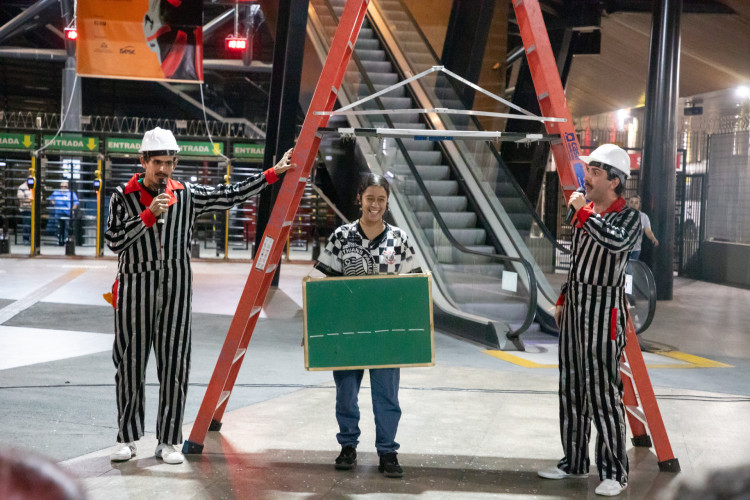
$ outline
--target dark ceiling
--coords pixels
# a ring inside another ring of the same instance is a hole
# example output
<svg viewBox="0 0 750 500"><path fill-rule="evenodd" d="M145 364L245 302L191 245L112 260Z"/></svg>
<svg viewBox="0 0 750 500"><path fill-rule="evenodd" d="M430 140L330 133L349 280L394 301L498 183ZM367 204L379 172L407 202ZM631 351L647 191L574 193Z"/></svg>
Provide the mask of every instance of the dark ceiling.
<svg viewBox="0 0 750 500"><path fill-rule="evenodd" d="M643 104L648 73L648 59L651 24L651 0L601 0L601 53L597 55L578 55L574 57L566 89L570 109L574 117L596 114ZM26 21L21 29L0 39L0 111L60 112L61 103L61 77L64 61L63 22L59 0L1 0L0 5L0 33L7 23L26 10L46 4L35 17ZM750 83L750 0L686 0L681 26L680 95L684 97ZM264 123L270 78L269 64L272 59L273 13L271 17L259 26L253 47L253 61L261 62L260 69L246 65L243 71L222 69L222 61L239 57L224 50L224 38L234 30L234 16L228 16L204 41L205 76L204 97L207 107L222 116L230 118L246 118L256 123ZM177 119L203 119L202 111L174 91L183 92L199 103L200 98L195 85L170 84L172 91L160 83L107 79L83 78L83 115L99 115L161 117L166 113ZM238 5L242 15L248 14L255 1L203 0L205 24ZM592 0L546 0L546 10L566 10L570 3L591 5ZM20 55L20 50L36 49L37 53ZM260 2L265 6L274 2Z"/></svg>

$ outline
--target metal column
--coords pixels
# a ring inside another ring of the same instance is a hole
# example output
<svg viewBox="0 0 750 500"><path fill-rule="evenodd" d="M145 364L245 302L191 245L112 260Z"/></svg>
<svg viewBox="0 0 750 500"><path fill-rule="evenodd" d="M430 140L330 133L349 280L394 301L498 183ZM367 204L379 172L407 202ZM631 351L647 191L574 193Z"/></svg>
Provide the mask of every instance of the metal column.
<svg viewBox="0 0 750 500"><path fill-rule="evenodd" d="M675 116L679 90L680 23L683 0L663 0L654 4L650 51L649 79L646 93L642 177L642 188L643 210L650 216L655 233L660 236L660 245L655 248L655 258L650 263L656 282L658 300L672 300L673 294L674 227L676 173L675 168Z"/></svg>

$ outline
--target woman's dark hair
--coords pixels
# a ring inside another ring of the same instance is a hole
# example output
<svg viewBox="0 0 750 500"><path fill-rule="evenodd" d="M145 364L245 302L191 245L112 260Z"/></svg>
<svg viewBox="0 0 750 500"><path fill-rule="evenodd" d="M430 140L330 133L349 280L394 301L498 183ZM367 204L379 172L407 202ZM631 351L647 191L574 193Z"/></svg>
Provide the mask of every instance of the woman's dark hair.
<svg viewBox="0 0 750 500"><path fill-rule="evenodd" d="M365 178L361 184L357 192L358 197L360 197L368 187L375 186L383 187L386 191L386 195L389 196L390 194L390 187L385 177L377 174L369 173Z"/></svg>

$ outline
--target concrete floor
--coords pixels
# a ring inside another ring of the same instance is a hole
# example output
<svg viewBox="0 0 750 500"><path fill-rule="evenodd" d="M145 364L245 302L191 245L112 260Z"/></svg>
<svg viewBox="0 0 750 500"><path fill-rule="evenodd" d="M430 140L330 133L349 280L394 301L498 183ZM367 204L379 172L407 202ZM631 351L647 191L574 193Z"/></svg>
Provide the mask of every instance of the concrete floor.
<svg viewBox="0 0 750 500"><path fill-rule="evenodd" d="M554 465L561 455L557 410L556 338L529 340L527 352L497 353L442 333L435 333L436 367L402 369L400 400L404 411L397 438L401 445L399 459L405 470L404 479L387 479L378 473L368 378L361 391L362 434L356 471L335 471L332 465L337 453L334 388L330 372L305 372L301 345L301 278L311 270L310 264L282 264L280 287L272 292L256 328L220 430L208 434L202 455L192 455L180 466L165 465L153 457L157 381L152 362L148 373L146 435L138 444L138 455L128 463L112 464L107 457L114 448L116 411L111 357L112 311L100 296L111 287L117 265L113 259L4 258L0 264L0 448L14 447L46 455L74 475L93 499L189 498L193 499L298 498L593 498L598 481L594 467L589 479L560 481L538 479L536 469ZM660 472L652 449L630 447L631 472L629 486L620 498L677 498L677 486L739 466L750 466L750 307L750 291L676 278L673 301L658 303L655 320L643 337L665 352L644 354L675 457L683 470L680 474ZM184 432L188 437L251 264L195 261L193 361Z"/></svg>

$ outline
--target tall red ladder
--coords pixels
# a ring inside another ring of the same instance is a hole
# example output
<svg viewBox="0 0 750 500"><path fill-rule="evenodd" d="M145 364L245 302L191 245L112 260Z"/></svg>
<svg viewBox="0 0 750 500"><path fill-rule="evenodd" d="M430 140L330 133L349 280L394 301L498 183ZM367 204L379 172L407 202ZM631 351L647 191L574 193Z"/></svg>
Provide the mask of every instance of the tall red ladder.
<svg viewBox="0 0 750 500"><path fill-rule="evenodd" d="M583 186L584 166L578 158L580 149L572 119L570 114L538 0L513 0L513 5L521 34L532 79L543 116L565 118L566 122L544 122L548 134L560 134L560 140L552 142L551 147L566 200L578 186ZM628 314L626 333L626 344L621 364L624 388L623 400L633 436L632 445L650 447L653 441L660 471L680 472L679 460L674 457L650 379L648 375L632 320Z"/></svg>
<svg viewBox="0 0 750 500"><path fill-rule="evenodd" d="M332 111L370 0L349 0L346 4L293 153L292 160L298 167L286 173L262 240L210 381L189 438L183 445L183 454L197 454L202 452L207 430L218 430L248 345L282 253L295 214L297 210L319 146L318 128L326 126L329 116L313 115L317 111Z"/></svg>

